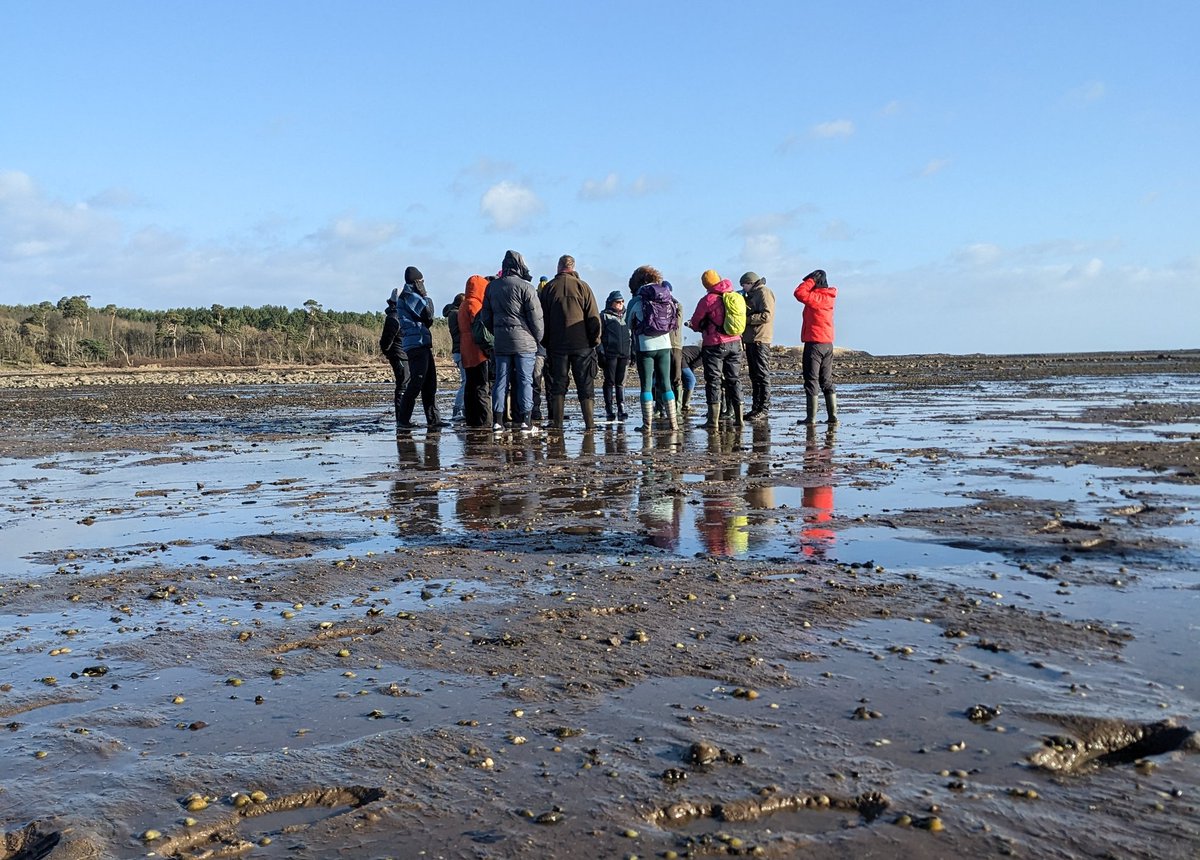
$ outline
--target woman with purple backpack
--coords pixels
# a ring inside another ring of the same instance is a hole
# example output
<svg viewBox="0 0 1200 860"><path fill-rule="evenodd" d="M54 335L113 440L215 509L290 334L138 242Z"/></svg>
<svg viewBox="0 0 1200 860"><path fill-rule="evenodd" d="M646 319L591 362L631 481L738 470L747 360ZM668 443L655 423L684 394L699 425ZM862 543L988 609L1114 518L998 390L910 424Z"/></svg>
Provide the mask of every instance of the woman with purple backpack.
<svg viewBox="0 0 1200 860"><path fill-rule="evenodd" d="M641 406L643 422L639 430L645 434L653 430L655 381L657 376L659 390L663 391L664 409L670 430L678 430L678 416L671 379L672 331L678 329L678 314L669 282L664 281L660 271L650 266L641 266L632 273L629 284L630 290L635 296L626 311L626 317L635 341L641 387Z"/></svg>

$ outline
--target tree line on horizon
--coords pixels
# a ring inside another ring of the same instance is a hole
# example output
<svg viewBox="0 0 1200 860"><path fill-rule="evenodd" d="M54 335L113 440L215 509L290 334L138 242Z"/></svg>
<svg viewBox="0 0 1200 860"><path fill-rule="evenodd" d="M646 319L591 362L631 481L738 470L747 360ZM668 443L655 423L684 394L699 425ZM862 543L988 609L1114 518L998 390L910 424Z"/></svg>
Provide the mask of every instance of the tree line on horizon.
<svg viewBox="0 0 1200 860"><path fill-rule="evenodd" d="M384 313L328 310L312 298L297 309L274 305L231 307L214 304L209 307L156 310L118 307L111 303L99 308L92 306L90 296L77 295L31 305L0 305L0 364L19 367L40 365L134 367L150 364L180 366L353 363L381 359L378 344ZM444 319L437 318L433 331L436 354L450 355L450 336Z"/></svg>

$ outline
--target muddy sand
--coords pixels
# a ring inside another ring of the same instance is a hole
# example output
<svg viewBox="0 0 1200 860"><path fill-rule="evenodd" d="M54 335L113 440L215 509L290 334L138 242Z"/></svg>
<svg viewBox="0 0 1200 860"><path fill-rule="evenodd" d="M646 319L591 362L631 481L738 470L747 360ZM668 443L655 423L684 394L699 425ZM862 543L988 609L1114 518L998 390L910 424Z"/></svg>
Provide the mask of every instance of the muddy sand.
<svg viewBox="0 0 1200 860"><path fill-rule="evenodd" d="M0 858L655 857L1195 857L1200 838L1200 627L1200 353L1021 356L839 357L841 425L798 427L796 354L780 351L772 419L732 432L640 435L630 422L585 434L576 412L563 435L523 438L459 429L394 438L385 368L0 375Z"/></svg>

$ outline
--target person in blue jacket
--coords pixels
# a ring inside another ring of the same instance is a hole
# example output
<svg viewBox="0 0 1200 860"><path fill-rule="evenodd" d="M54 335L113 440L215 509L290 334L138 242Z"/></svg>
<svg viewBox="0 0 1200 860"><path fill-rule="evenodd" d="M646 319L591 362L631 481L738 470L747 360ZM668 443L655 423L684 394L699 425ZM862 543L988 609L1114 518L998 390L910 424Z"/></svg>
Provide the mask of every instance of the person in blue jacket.
<svg viewBox="0 0 1200 860"><path fill-rule="evenodd" d="M406 431L414 428L411 419L417 396L420 395L425 414L427 431L435 431L447 426L441 419L436 404L437 379L432 347L433 302L427 295L422 273L413 265L405 269L405 285L397 296L397 313L399 318L402 346L408 357L410 376L397 411L397 431Z"/></svg>

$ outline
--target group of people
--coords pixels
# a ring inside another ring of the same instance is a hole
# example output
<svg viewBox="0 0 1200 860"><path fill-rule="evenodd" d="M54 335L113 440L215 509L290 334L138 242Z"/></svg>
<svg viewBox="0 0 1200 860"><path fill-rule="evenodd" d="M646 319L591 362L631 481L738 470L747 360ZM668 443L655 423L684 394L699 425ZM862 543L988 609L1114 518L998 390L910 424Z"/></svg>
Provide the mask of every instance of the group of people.
<svg viewBox="0 0 1200 860"><path fill-rule="evenodd" d="M678 430L689 411L697 364L703 368L706 414L700 428L712 431L724 424L766 421L771 407L770 358L776 299L760 275L748 271L739 279L739 289L712 269L700 276L704 292L688 319L671 283L653 266L638 266L628 281L629 297L614 289L601 310L589 285L579 275L572 255L560 256L555 276L535 284L522 254L509 249L496 276L471 275L462 293L443 309L460 378L452 418L470 427L538 434L544 389L546 427L562 429L568 392L573 381L586 431L595 429L595 378L602 374L605 420L625 422L625 379L632 364L640 380L641 431ZM411 265L405 271L405 286L390 293L380 346L394 370L397 433L410 431L417 397L421 397L428 431L446 427L436 405L437 382L432 349L433 306L420 271ZM793 296L804 305L802 332L806 413L802 423L815 424L819 391L824 394L828 423L837 424L837 401L833 377L833 314L837 293L823 270L813 270L794 290ZM744 410L740 378L744 353L751 385L751 409ZM699 347L683 347L684 326L702 335Z"/></svg>

